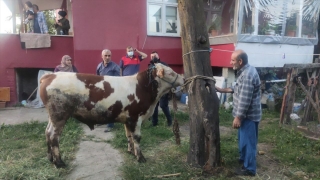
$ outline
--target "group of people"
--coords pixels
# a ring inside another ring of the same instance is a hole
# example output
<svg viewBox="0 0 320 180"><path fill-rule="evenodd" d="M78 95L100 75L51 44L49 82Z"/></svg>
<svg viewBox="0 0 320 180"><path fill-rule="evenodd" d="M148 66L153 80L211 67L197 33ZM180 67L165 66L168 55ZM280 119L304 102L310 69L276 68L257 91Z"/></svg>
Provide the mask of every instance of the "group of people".
<svg viewBox="0 0 320 180"><path fill-rule="evenodd" d="M108 49L104 49L101 54L102 60L98 65L96 69L96 75L105 76L130 76L135 74L139 72L140 66L140 62L148 57L147 54L136 49L129 45L126 49L126 55L121 58L119 65L112 61L112 52ZM168 105L169 101L169 95L165 94L160 100L157 104L152 117L152 126L158 126L158 106L160 105L167 119L167 125L170 126L172 125L172 119ZM72 63L72 59L69 55L64 55L61 60L61 64L55 68L54 72L73 72L78 73L77 69ZM156 63L161 63L167 66L169 66L160 60L159 54L155 51L153 51L150 56L151 58L149 68ZM105 131L103 132L107 132L111 131L114 126L114 123L108 123Z"/></svg>
<svg viewBox="0 0 320 180"><path fill-rule="evenodd" d="M260 84L261 84L258 72L254 67L249 65L247 54L242 50L237 50L232 53L230 63L236 71L237 80L234 87L224 88L215 87L217 92L226 93L233 93L233 113L234 119L232 125L233 128L238 129L238 138L239 158L240 168L236 170L236 175L255 176L256 172L256 160L258 137L258 126L262 115L260 99ZM96 75L106 76L129 76L138 73L141 61L148 57L146 54L129 46L126 49L127 55L122 57L119 65L118 65L112 61L112 54L110 50L106 49L102 51L102 62L98 64L96 71ZM171 127L172 121L168 105L169 98L167 93L160 100L157 104L152 117L152 125L157 127L158 121L158 109L159 103L167 119L167 125ZM55 72L78 72L78 70L72 65L70 56L66 55L62 58L61 64L55 68ZM161 61L159 55L155 50L150 55L151 59L149 67L156 63L161 63L167 66L167 64ZM105 132L109 132L113 128L114 124L109 123ZM134 55L136 51L139 55Z"/></svg>
<svg viewBox="0 0 320 180"><path fill-rule="evenodd" d="M27 25L27 32L30 33L35 33L48 34L48 28L46 19L44 13L40 11L38 5L34 4L33 5L30 1L26 1L24 5L24 14L25 18L23 23ZM56 30L56 34L59 35L68 35L69 33L70 25L68 19L65 18L67 14L66 12L62 10L58 12L58 18L55 23L54 26Z"/></svg>
<svg viewBox="0 0 320 180"><path fill-rule="evenodd" d="M236 50L232 54L230 63L236 71L237 80L234 87L224 88L215 87L217 92L226 93L233 93L233 113L234 119L232 125L233 128L238 129L238 138L239 158L240 168L235 171L237 175L255 176L256 172L256 160L258 137L258 126L262 115L260 99L260 84L261 84L258 72L254 67L249 65L247 54L242 50ZM133 75L139 72L140 62L148 57L146 54L129 46L126 49L127 55L122 57L119 65L112 61L112 54L110 50L106 49L102 51L102 62L98 64L96 71L96 75L107 76L128 76ZM167 119L167 125L171 127L172 121L168 105L169 98L167 93L160 100L157 104L152 117L152 125L157 127L158 121L158 109L159 103ZM55 72L78 72L78 70L72 65L70 56L66 55L62 57L61 65L60 65L55 68ZM167 66L167 64L161 61L159 55L156 51L153 51L150 56L151 58L149 68L156 63L161 63ZM114 124L109 123L105 132L109 132L113 128ZM136 51L139 55L134 55Z"/></svg>

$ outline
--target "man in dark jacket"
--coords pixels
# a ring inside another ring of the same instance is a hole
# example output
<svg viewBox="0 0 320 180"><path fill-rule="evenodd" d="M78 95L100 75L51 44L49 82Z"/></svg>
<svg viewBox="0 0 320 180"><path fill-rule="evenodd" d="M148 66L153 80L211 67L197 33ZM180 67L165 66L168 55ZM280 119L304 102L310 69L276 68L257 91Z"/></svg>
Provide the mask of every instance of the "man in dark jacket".
<svg viewBox="0 0 320 180"><path fill-rule="evenodd" d="M170 126L172 125L172 119L169 108L168 104L169 102L169 93L168 93L164 95L160 98L160 100L157 104L155 108L154 112L152 116L152 124L153 126L157 126L158 124L158 109L159 103L167 119L167 125ZM169 66L164 62L160 61L160 59L158 53L155 51L154 50L151 54L151 60L149 66L150 69L156 63L160 63L166 66Z"/></svg>
<svg viewBox="0 0 320 180"><path fill-rule="evenodd" d="M58 36L59 35L69 35L69 31L70 27L69 20L64 17L68 14L64 11L60 11L58 12L59 18L59 19L54 25Z"/></svg>

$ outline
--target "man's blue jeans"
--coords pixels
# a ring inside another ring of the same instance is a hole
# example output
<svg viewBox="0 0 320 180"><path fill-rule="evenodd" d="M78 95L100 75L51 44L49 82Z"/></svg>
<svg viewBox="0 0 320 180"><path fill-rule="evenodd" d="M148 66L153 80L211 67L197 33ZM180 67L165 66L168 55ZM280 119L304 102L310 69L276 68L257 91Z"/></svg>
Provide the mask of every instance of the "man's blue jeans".
<svg viewBox="0 0 320 180"><path fill-rule="evenodd" d="M241 121L241 125L238 131L238 143L240 156L239 160L245 163L243 164L244 168L250 171L255 174L256 174L256 155L257 151L258 135L258 128L259 122L255 122L248 119L244 119Z"/></svg>
<svg viewBox="0 0 320 180"><path fill-rule="evenodd" d="M169 108L168 103L169 103L168 94L164 95L164 96L160 98L160 100L157 104L155 108L154 112L152 116L152 122L153 126L156 126L158 123L158 107L160 103L160 106L164 113L167 119L167 124L170 125L172 124L172 119Z"/></svg>

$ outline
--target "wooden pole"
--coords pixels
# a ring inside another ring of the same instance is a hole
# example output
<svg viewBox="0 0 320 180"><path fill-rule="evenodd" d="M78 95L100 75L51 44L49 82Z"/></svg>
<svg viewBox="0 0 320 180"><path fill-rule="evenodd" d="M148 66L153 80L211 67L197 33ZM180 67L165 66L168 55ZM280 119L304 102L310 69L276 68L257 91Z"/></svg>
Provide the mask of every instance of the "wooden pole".
<svg viewBox="0 0 320 180"><path fill-rule="evenodd" d="M293 82L295 77L297 76L298 70L297 68L292 68L292 70L290 80L288 93L287 100L286 118L286 119L285 123L288 124L292 123L291 122L290 115L291 114L293 110L293 106L295 99L296 84Z"/></svg>
<svg viewBox="0 0 320 180"><path fill-rule="evenodd" d="M306 104L306 106L303 117L300 123L301 126L305 126L307 122L310 118L312 115L311 113L312 109L312 105L307 95L306 96L306 97L308 100ZM315 88L313 84L311 84L310 83L308 92L310 92L311 97L314 97L315 93ZM312 73L311 78L316 78L316 74L317 74L315 70L313 70ZM307 70L308 80L309 81L310 81L310 77L308 73L308 72Z"/></svg>
<svg viewBox="0 0 320 180"><path fill-rule="evenodd" d="M289 90L290 81L291 75L292 70L291 70L287 72L287 78L286 82L285 91L283 97L281 111L280 116L280 120L279 124L282 125L284 122L284 118L287 113L287 98Z"/></svg>
<svg viewBox="0 0 320 180"><path fill-rule="evenodd" d="M299 77L298 82L299 84L302 89L306 94L310 103L311 103L313 107L316 111L318 114L318 118L320 115L320 111L319 107L314 101L312 98L312 96L308 90L307 92L307 90L301 82ZM318 119L319 121L320 123L320 119Z"/></svg>
<svg viewBox="0 0 320 180"><path fill-rule="evenodd" d="M188 88L191 86L192 93L188 94L190 122L190 145L187 162L193 166L198 167L203 167L205 172L211 172L218 165L220 165L220 145L219 122L219 101L215 89L215 82L211 80L200 79L196 79ZM183 62L185 77L188 78L198 75L213 77L210 61L209 44L207 29L205 21L203 2L198 0L179 0L178 3L179 16L181 21L181 36L183 56Z"/></svg>

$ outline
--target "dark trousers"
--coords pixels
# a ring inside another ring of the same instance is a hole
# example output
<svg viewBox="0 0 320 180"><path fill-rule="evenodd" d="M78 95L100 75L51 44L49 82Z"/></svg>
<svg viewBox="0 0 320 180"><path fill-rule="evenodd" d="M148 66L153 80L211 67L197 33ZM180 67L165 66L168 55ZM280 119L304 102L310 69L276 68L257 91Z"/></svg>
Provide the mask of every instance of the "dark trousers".
<svg viewBox="0 0 320 180"><path fill-rule="evenodd" d="M167 119L167 124L170 126L172 123L172 119L169 108L168 104L169 102L168 94L167 94L163 96L157 104L155 108L154 112L152 116L152 123L155 127L158 123L158 108L159 104Z"/></svg>
<svg viewBox="0 0 320 180"><path fill-rule="evenodd" d="M256 172L256 155L257 151L258 135L258 128L259 122L255 122L248 119L244 119L241 121L241 125L238 131L238 143L240 156L239 160L243 162L243 164L244 168L250 171L255 174Z"/></svg>

